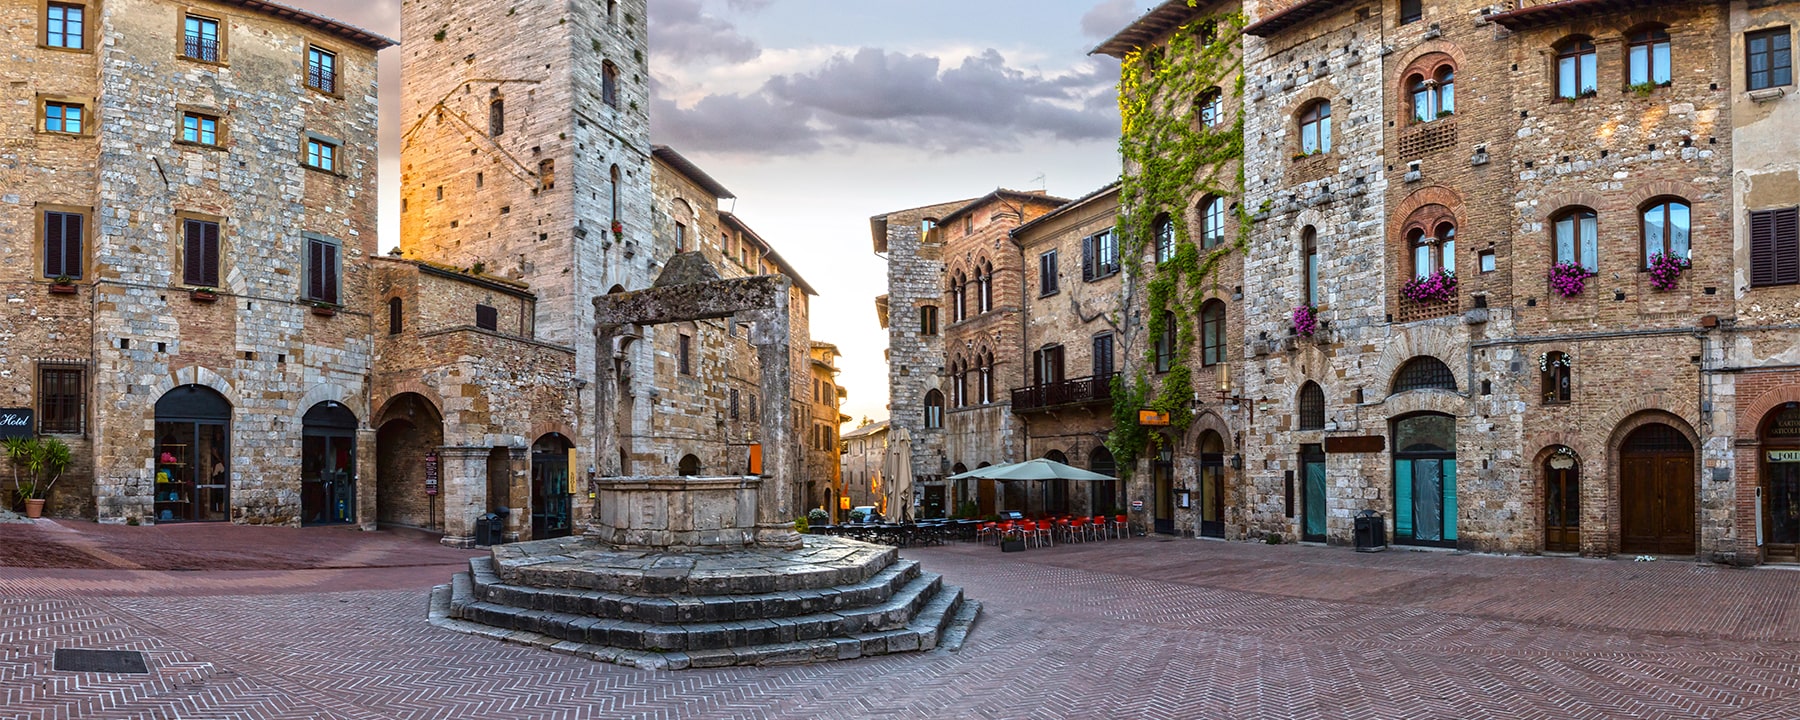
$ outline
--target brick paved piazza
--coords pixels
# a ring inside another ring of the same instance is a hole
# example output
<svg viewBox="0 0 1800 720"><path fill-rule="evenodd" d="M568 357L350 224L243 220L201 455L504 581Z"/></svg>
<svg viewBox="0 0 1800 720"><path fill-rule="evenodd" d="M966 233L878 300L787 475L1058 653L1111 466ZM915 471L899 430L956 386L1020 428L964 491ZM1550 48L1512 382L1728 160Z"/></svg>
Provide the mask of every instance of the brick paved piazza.
<svg viewBox="0 0 1800 720"><path fill-rule="evenodd" d="M629 670L430 628L425 621L427 588L448 578L463 553L438 548L421 535L216 527L139 528L144 546L203 539L251 556L256 545L344 547L351 560L327 569L188 571L0 568L0 715L9 718L604 718L649 717L1189 718L1800 717L1800 571L1730 569L1689 562L1487 557L1405 551L1363 556L1341 549L1144 538L1003 554L988 546L962 545L904 551L986 603L986 612L962 652L886 657L825 665L663 672ZM50 670L56 647L129 648L148 652L151 675L83 675ZM21 542L16 526L0 527L0 544ZM60 534L90 537L80 523L64 523ZM130 532L94 532L111 543L131 539Z"/></svg>

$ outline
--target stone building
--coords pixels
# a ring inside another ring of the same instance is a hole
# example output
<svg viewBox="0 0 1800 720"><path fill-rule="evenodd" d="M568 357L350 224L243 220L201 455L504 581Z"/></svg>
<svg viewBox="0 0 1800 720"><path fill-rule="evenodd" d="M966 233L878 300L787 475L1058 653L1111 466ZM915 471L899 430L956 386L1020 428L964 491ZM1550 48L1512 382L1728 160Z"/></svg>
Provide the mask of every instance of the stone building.
<svg viewBox="0 0 1800 720"><path fill-rule="evenodd" d="M1792 207L1800 201L1791 154L1778 151L1791 65L1792 9L1788 3L1457 2L1293 0L1245 5L1165 2L1098 49L1126 59L1126 186L1187 184L1166 147L1132 161L1131 139L1160 123L1206 117L1204 89L1196 109L1156 96L1158 70L1242 52L1242 121L1243 295L1227 298L1228 359L1242 351L1244 370L1218 376L1219 397L1246 405L1242 419L1219 414L1244 439L1229 445L1224 510L1225 534L1349 543L1355 514L1377 511L1396 542L1510 552L1663 553L1742 563L1791 558L1800 540L1795 443L1800 407L1788 365L1795 353L1787 286L1800 282ZM1120 203L1127 235L1135 229L1140 208L1126 192ZM1183 486L1182 458L1206 452L1176 443L1176 487ZM1194 406L1207 404L1196 373Z"/></svg>
<svg viewBox="0 0 1800 720"><path fill-rule="evenodd" d="M806 439L807 450L803 463L803 476L815 486L803 507L831 509L843 493L840 456L840 425L851 420L838 409L848 392L837 383L837 359L840 355L837 345L813 340L810 344L808 369L810 383L806 419L810 423Z"/></svg>
<svg viewBox="0 0 1800 720"><path fill-rule="evenodd" d="M844 510L851 507L874 506L881 508L884 504L885 480L884 473L889 427L888 420L867 424L843 433L841 461L841 499L835 506L837 519L842 519Z"/></svg>
<svg viewBox="0 0 1800 720"><path fill-rule="evenodd" d="M1022 386L1006 390L1023 438L1020 459L1048 458L1116 477L1116 462L1106 444L1113 426L1112 389L1124 363L1125 337L1132 329L1124 311L1127 304L1117 232L1119 185L1114 183L1022 225L1011 233L1026 263L1022 298L1024 335L1017 357L1029 359ZM1042 485L1035 505L1050 513L1111 514L1122 506L1119 483L1072 483L1065 481Z"/></svg>
<svg viewBox="0 0 1800 720"><path fill-rule="evenodd" d="M13 4L6 9L8 120L0 131L0 239L10 260L3 274L9 307L0 320L1 405L34 410L34 431L67 441L76 461L50 499L51 513L96 516L103 521L222 520L250 523L368 522L374 499L368 369L371 351L368 302L376 281L364 262L376 252L376 52L393 41L321 17L255 2L133 0Z"/></svg>

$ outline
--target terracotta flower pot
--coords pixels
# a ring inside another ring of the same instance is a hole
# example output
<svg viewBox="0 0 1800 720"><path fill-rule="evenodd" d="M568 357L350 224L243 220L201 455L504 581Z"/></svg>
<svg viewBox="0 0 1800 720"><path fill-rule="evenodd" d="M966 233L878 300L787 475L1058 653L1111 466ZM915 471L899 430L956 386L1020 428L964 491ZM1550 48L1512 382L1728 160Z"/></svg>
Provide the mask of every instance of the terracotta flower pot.
<svg viewBox="0 0 1800 720"><path fill-rule="evenodd" d="M28 499L25 501L26 517L32 519L37 519L42 517L43 510L45 503L45 499Z"/></svg>

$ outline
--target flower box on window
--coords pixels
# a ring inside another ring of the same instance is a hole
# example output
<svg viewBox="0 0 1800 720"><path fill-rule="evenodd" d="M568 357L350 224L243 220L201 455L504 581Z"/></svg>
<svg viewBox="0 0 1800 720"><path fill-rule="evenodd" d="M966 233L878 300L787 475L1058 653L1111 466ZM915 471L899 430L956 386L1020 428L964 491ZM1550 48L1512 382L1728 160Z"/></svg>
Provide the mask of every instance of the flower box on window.
<svg viewBox="0 0 1800 720"><path fill-rule="evenodd" d="M1572 262L1561 262L1553 265L1549 274L1549 282L1551 291L1564 298L1570 298L1580 295L1585 289L1585 282L1588 278L1595 277L1594 273L1578 263Z"/></svg>
<svg viewBox="0 0 1800 720"><path fill-rule="evenodd" d="M1678 288L1679 279L1683 271L1691 267L1691 262L1686 258L1658 252L1649 258L1648 265L1652 286L1658 291L1669 291Z"/></svg>
<svg viewBox="0 0 1800 720"><path fill-rule="evenodd" d="M311 308L312 314L323 317L331 317L336 315L337 307L329 304L321 303L314 303Z"/></svg>
<svg viewBox="0 0 1800 720"><path fill-rule="evenodd" d="M190 291L190 299L195 302L206 303L212 303L218 301L218 295L216 289L212 288L192 288Z"/></svg>
<svg viewBox="0 0 1800 720"><path fill-rule="evenodd" d="M65 276L58 276L51 281L48 290L49 294L77 294L78 290L72 278Z"/></svg>

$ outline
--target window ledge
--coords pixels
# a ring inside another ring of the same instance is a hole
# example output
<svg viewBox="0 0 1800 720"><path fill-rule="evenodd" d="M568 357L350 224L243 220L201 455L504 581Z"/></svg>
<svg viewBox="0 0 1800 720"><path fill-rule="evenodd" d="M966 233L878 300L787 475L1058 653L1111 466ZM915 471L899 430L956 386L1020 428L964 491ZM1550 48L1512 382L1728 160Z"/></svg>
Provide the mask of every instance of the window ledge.
<svg viewBox="0 0 1800 720"><path fill-rule="evenodd" d="M209 150L224 150L225 146L218 144L210 144L182 139L175 139L172 144L198 149Z"/></svg>
<svg viewBox="0 0 1800 720"><path fill-rule="evenodd" d="M342 90L329 91L309 84L305 86L311 93L333 99L342 100L344 96ZM338 86L341 88L341 82Z"/></svg>
<svg viewBox="0 0 1800 720"><path fill-rule="evenodd" d="M1782 99L1786 93L1786 87L1773 87L1756 90L1752 90L1747 93L1749 98L1753 101L1759 103L1763 103L1770 102Z"/></svg>
<svg viewBox="0 0 1800 720"><path fill-rule="evenodd" d="M51 46L40 41L37 46L39 49L57 52L92 54L96 51L89 47L75 48Z"/></svg>
<svg viewBox="0 0 1800 720"><path fill-rule="evenodd" d="M314 172L342 179L348 177L344 173L315 166L303 161L298 164L305 169Z"/></svg>
<svg viewBox="0 0 1800 720"><path fill-rule="evenodd" d="M224 68L229 68L231 64L226 60L208 60L201 58L190 56L183 53L178 53L176 57L181 60L198 64Z"/></svg>

